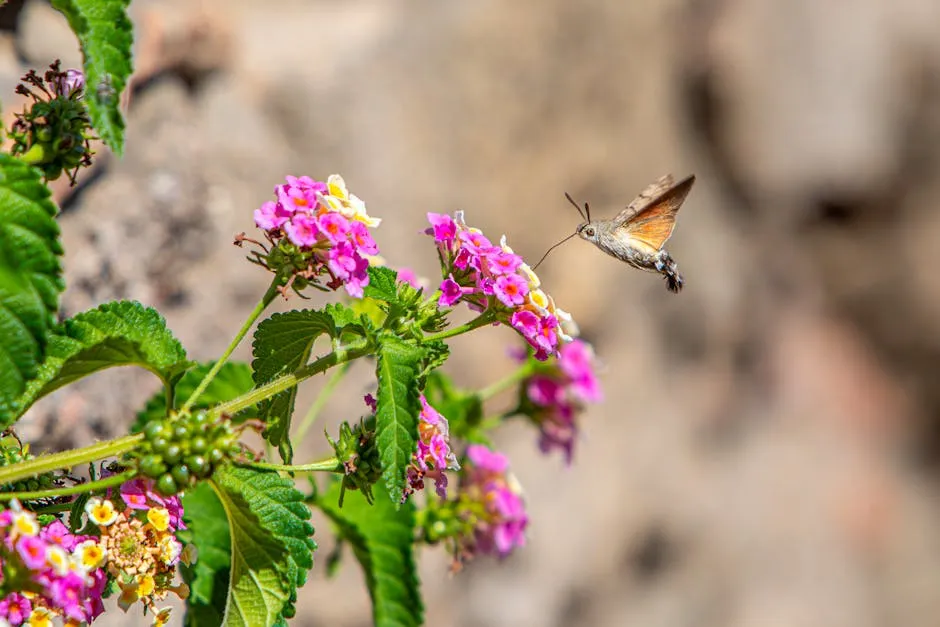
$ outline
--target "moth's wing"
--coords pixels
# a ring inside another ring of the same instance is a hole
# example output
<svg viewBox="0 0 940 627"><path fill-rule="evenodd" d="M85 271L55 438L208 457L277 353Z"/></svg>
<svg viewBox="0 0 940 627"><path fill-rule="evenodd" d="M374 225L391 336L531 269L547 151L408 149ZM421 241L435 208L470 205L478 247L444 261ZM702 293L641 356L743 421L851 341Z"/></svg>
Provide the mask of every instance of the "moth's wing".
<svg viewBox="0 0 940 627"><path fill-rule="evenodd" d="M649 187L630 205L632 206L643 198L646 193L656 188L657 194L637 205L639 209L618 225L618 230L622 230L627 238L645 245L656 251L660 250L672 234L675 226L677 212L687 196L694 182L694 176L690 176L679 183L660 190L659 186L668 177L664 177Z"/></svg>
<svg viewBox="0 0 940 627"><path fill-rule="evenodd" d="M648 186L622 211L614 218L614 222L620 224L634 216L645 208L655 199L662 195L675 185L674 179L671 174L666 174Z"/></svg>

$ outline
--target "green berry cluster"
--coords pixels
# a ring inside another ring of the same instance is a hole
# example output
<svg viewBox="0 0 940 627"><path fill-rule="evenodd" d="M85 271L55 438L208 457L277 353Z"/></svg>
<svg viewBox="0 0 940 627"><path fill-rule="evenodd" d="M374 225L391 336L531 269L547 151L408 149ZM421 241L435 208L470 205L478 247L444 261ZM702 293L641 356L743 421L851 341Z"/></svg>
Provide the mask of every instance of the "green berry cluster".
<svg viewBox="0 0 940 627"><path fill-rule="evenodd" d="M0 437L0 466L6 466L33 458L29 451L28 445L22 445L18 438L11 434ZM12 492L35 491L54 487L55 481L55 473L50 472L0 486L0 492Z"/></svg>
<svg viewBox="0 0 940 627"><path fill-rule="evenodd" d="M205 411L190 415L176 415L148 423L143 430L145 438L139 459L139 469L146 476L156 480L156 489L164 495L169 496L195 485L198 480L210 477L216 468L232 459L240 450L236 435L229 429L227 423L211 423Z"/></svg>

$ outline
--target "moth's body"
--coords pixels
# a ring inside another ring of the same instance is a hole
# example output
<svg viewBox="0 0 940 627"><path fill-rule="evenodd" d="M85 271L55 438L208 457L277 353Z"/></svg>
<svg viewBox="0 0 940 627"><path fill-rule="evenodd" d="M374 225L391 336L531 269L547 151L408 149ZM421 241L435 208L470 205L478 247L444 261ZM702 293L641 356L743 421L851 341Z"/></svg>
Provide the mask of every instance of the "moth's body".
<svg viewBox="0 0 940 627"><path fill-rule="evenodd" d="M577 227L576 233L608 254L637 269L664 274L669 290L677 293L681 290L684 280L678 273L676 263L664 247L674 228L676 214L694 182L693 175L676 184L671 175L666 175L649 186L624 210L612 219L591 221L587 203L584 214L588 220Z"/></svg>

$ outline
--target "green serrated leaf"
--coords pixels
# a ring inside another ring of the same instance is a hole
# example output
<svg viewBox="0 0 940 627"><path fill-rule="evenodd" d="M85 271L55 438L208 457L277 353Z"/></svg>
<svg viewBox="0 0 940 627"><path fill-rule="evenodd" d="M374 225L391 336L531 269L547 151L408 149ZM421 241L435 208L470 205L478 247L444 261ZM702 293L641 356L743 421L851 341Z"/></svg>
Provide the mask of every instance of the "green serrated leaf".
<svg viewBox="0 0 940 627"><path fill-rule="evenodd" d="M424 381L430 373L444 364L449 357L450 351L449 347L446 342L436 340L424 342L422 345L425 351L425 355L419 375L420 382L419 386L423 387Z"/></svg>
<svg viewBox="0 0 940 627"><path fill-rule="evenodd" d="M258 326L253 339L253 358L254 382L259 385L296 370L307 363L315 341L322 335L335 336L336 326L331 316L324 311L302 310L273 315ZM278 448L285 463L291 463L292 455L289 438L290 426L298 388L294 387L261 403L259 416L267 425L264 435L265 439Z"/></svg>
<svg viewBox="0 0 940 627"><path fill-rule="evenodd" d="M9 155L0 154L0 411L8 412L13 401L25 391L27 383L36 376L45 352L49 333L55 322L59 296L64 287L60 258L62 254L58 226L54 218L58 212L38 170Z"/></svg>
<svg viewBox="0 0 940 627"><path fill-rule="evenodd" d="M231 536L231 557L230 586L223 625L235 627L273 624L280 619L284 606L296 595L296 588L305 582L307 570L312 567L316 545L312 539L313 529L309 522L310 511L303 503L303 494L295 489L292 481L281 477L278 473L228 466L215 474L211 482L225 510Z"/></svg>
<svg viewBox="0 0 940 627"><path fill-rule="evenodd" d="M398 294L397 277L397 272L387 267L370 266L368 269L369 279L369 283L364 289L364 296L366 297L388 302L396 302Z"/></svg>
<svg viewBox="0 0 940 627"><path fill-rule="evenodd" d="M325 311L333 320L337 333L337 337L350 335L359 336L363 336L373 328L370 318L348 306L336 303L326 304Z"/></svg>
<svg viewBox="0 0 940 627"><path fill-rule="evenodd" d="M177 533L179 540L196 545L198 556L197 561L191 566L180 566L184 580L190 587L190 595L187 604L186 625L215 627L221 625L227 597L231 560L231 537L224 507L209 484L203 483L186 493L183 498L184 518L188 528Z"/></svg>
<svg viewBox="0 0 940 627"><path fill-rule="evenodd" d="M418 415L420 411L418 380L421 362L425 354L419 346L390 335L381 339L377 351L377 385L376 440L382 465L384 481L390 497L394 503L399 503L403 495L406 471L416 447Z"/></svg>
<svg viewBox="0 0 940 627"><path fill-rule="evenodd" d="M415 627L423 623L423 606L420 590L420 584L413 549L415 521L414 505L408 502L397 508L391 501L377 498L371 506L359 492L346 492L343 508L337 506L341 482L334 482L330 489L319 498L318 504L322 510L337 526L339 537L351 546L363 572L373 605L373 623L378 627Z"/></svg>
<svg viewBox="0 0 940 627"><path fill-rule="evenodd" d="M36 378L29 382L25 390L8 411L0 411L0 427L7 427L36 400L61 387L95 372L115 366L136 365L149 370L161 378L166 386L173 385L188 365L184 348L166 326L164 318L155 310L134 301L119 301L104 304L95 309L81 313L63 322L50 338L46 358Z"/></svg>
<svg viewBox="0 0 940 627"><path fill-rule="evenodd" d="M78 38L83 54L86 83L85 98L93 125L101 139L118 155L123 154L125 125L120 109L121 94L132 71L131 47L133 40L132 24L127 15L127 10L130 0L52 0L53 7L63 13Z"/></svg>
<svg viewBox="0 0 940 627"><path fill-rule="evenodd" d="M225 363L215 377L193 405L194 410L212 407L217 404L231 400L252 390L254 386L251 367L247 363L230 361ZM187 371L175 385L174 400L174 409L178 409L189 397L212 367L214 361L196 365ZM166 394L163 390L154 394L148 401L143 410L138 413L136 422L131 429L132 433L140 432L148 422L160 419L167 415ZM252 406L232 417L236 424L257 416L257 406Z"/></svg>

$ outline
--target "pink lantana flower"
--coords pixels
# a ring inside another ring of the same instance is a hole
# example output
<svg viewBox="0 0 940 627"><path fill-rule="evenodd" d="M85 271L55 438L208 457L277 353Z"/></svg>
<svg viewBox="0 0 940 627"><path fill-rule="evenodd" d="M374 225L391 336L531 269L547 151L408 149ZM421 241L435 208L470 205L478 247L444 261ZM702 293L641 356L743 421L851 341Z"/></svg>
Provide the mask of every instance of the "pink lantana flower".
<svg viewBox="0 0 940 627"><path fill-rule="evenodd" d="M519 412L529 417L539 429L539 449L548 454L554 450L561 450L566 462L570 464L579 431L577 419L587 404L599 402L603 398L595 370L595 362L592 349L588 343L577 339L562 346L556 359L547 367L540 367L539 372L522 382L525 396Z"/></svg>
<svg viewBox="0 0 940 627"><path fill-rule="evenodd" d="M254 214L256 225L263 230L268 241L284 253L277 254L260 243L242 236L236 242L252 242L263 249L263 253L253 252L255 261L275 272L280 272L286 264L294 276L301 276L305 283L324 284L327 288L336 289L342 286L352 297L362 297L364 287L369 283L368 272L369 262L367 258L378 254L378 248L369 229L378 226L381 220L369 216L363 202L348 191L342 178L332 174L326 182L316 181L306 176L296 177L288 176L285 183L275 187L276 200L265 202Z"/></svg>
<svg viewBox="0 0 940 627"><path fill-rule="evenodd" d="M428 219L431 227L425 232L434 237L440 257L444 278L440 285L439 305L448 307L463 301L473 310L492 313L494 321L512 326L536 349L536 358L543 360L557 353L559 346L570 340L576 329L568 314L556 308L551 298L541 291L539 278L506 243L505 236L497 247L481 232L465 224L462 212L457 212L453 218L442 214L428 213ZM570 323L566 328L559 328L559 321Z"/></svg>
<svg viewBox="0 0 940 627"><path fill-rule="evenodd" d="M436 492L441 499L446 498L447 478L445 471L456 471L460 469L455 453L451 450L449 440L449 427L447 419L428 403L427 399L421 393L420 400L422 409L419 415L418 440L412 462L406 472L407 484L403 500L415 492L424 488L424 480L429 478L434 480Z"/></svg>
<svg viewBox="0 0 940 627"><path fill-rule="evenodd" d="M528 518L521 495L521 490L508 473L508 461L504 455L497 453L482 445L474 444L467 448L467 462L461 475L460 496L460 505L467 520L473 521L472 535L460 540L463 554L470 557L480 554L491 554L502 558L507 556L516 548L525 545L525 530L528 524Z"/></svg>

